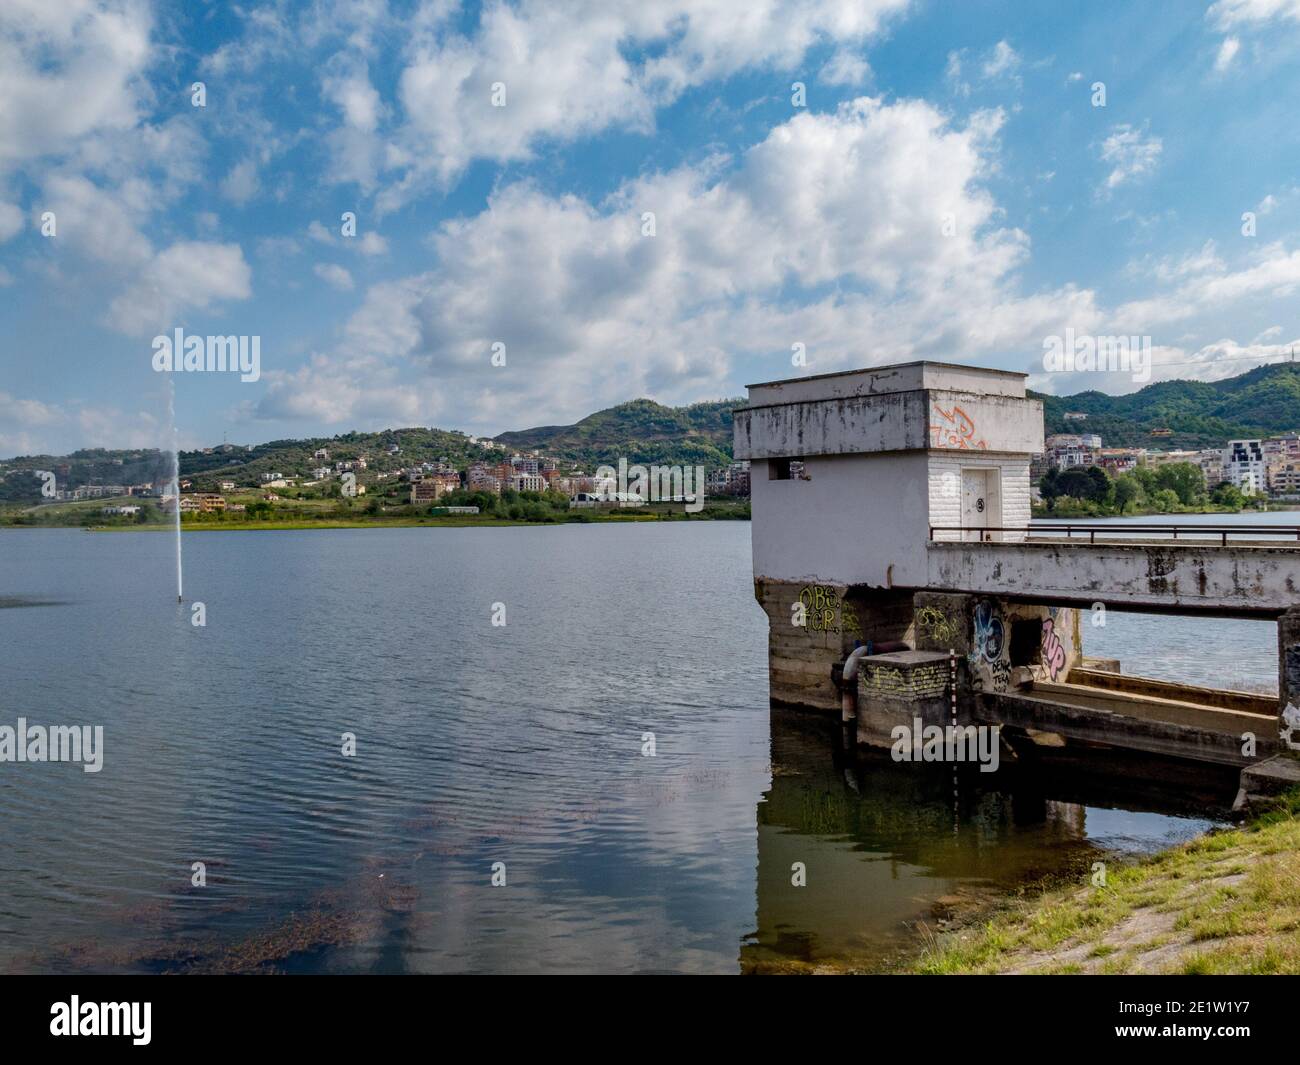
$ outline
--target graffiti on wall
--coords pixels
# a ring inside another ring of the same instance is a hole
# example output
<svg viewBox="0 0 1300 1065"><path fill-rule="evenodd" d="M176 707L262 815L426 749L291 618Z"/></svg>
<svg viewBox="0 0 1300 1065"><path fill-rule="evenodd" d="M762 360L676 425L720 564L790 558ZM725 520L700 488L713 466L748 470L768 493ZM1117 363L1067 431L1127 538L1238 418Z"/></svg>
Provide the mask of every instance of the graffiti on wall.
<svg viewBox="0 0 1300 1065"><path fill-rule="evenodd" d="M861 621L853 604L841 598L833 586L822 585L806 585L799 592L799 601L804 607L805 628L817 632L847 632L863 638Z"/></svg>
<svg viewBox="0 0 1300 1065"><path fill-rule="evenodd" d="M953 644L958 633L957 627L945 613L936 607L923 606L916 612L916 623L920 634L924 639L940 644Z"/></svg>
<svg viewBox="0 0 1300 1065"><path fill-rule="evenodd" d="M805 625L809 630L818 632L839 631L836 621L839 598L834 588L822 585L808 585L799 592L799 601L805 608Z"/></svg>
<svg viewBox="0 0 1300 1065"><path fill-rule="evenodd" d="M860 638L865 639L862 628L862 624L854 606L846 600L841 600L840 605L842 630L856 635Z"/></svg>
<svg viewBox="0 0 1300 1065"><path fill-rule="evenodd" d="M1036 625L1039 636L1038 648L1022 648L1019 652L1027 656L1016 664L1027 665L1037 659L1053 681L1064 680L1071 664L1080 655L1077 613L1074 609L1001 604L992 599L982 599L976 604L972 625L972 651L968 657L973 685L977 690L1001 692L1007 690L1012 670L1010 634L1015 626L1027 623Z"/></svg>
<svg viewBox="0 0 1300 1065"><path fill-rule="evenodd" d="M947 412L935 401L932 405L932 414L930 428L930 446L936 448L986 450L988 445L984 439L976 437L976 426L974 420L960 407L955 405Z"/></svg>
<svg viewBox="0 0 1300 1065"><path fill-rule="evenodd" d="M976 685L1000 692L1007 689L1010 673L1010 663L1007 653L1006 626L994 601L985 599L978 601L974 612L972 650L969 658Z"/></svg>
<svg viewBox="0 0 1300 1065"><path fill-rule="evenodd" d="M1055 611L1053 608L1052 615L1042 620L1041 659L1048 671L1052 681L1056 682L1064 669L1067 656L1063 642L1056 629Z"/></svg>

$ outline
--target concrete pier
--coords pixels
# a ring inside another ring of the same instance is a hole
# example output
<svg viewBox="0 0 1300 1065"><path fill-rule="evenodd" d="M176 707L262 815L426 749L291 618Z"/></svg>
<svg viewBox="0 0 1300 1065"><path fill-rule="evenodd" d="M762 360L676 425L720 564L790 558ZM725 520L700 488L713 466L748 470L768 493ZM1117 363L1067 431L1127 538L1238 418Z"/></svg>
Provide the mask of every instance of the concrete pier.
<svg viewBox="0 0 1300 1065"><path fill-rule="evenodd" d="M735 411L735 456L750 461L755 595L769 618L769 677L774 702L829 712L842 711L845 662L857 647L853 734L863 745L888 747L899 724L998 726L1006 737L1031 745L1103 745L1164 757L1245 768L1300 747L1300 540L1284 529L1243 537L1191 528L1160 530L1030 528L1030 457L1043 449L1042 404L1026 395L1024 374L933 362L914 363L750 385L748 406ZM1279 625L1279 699L1123 676L1119 664L1086 658L1079 613L1105 609L1270 619Z"/></svg>

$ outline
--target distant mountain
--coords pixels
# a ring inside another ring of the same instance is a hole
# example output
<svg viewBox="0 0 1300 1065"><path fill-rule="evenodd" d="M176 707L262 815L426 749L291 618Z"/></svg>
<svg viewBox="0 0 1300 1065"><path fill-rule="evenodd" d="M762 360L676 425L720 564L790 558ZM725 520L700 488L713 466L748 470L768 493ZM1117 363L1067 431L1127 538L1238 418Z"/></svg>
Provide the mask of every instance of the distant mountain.
<svg viewBox="0 0 1300 1065"><path fill-rule="evenodd" d="M647 399L639 399L594 413L573 425L541 427L497 435L494 441L513 451L535 450L590 466L616 463L618 458L625 455L630 463L701 464L712 468L732 461L732 409L745 403L743 399L712 401L681 407L667 407Z"/></svg>
<svg viewBox="0 0 1300 1065"><path fill-rule="evenodd" d="M1153 446L1162 450L1222 447L1230 439L1259 437L1300 429L1300 364L1284 363L1260 367L1234 377L1210 383L1180 380L1154 383L1126 396L1110 396L1094 390L1064 397L1033 394L1043 401L1046 434L1085 431L1100 434L1106 446ZM1086 421L1065 420L1066 411L1087 413ZM1173 429L1171 436L1151 437L1151 429Z"/></svg>
<svg viewBox="0 0 1300 1065"><path fill-rule="evenodd" d="M535 451L591 469L603 463L614 465L624 455L631 462L696 465L714 468L732 461L732 409L745 401L723 400L672 409L644 398L600 411L571 426L549 426L502 434L494 440L476 440L459 431L430 428L389 429L368 433L352 432L328 438L282 439L248 447L228 444L180 453L180 473L198 491L218 491L221 481L229 480L243 486L260 484L265 474L303 478L316 467L366 457L367 471L362 480L425 462L445 461L461 470L474 461L499 462L513 451ZM60 487L92 483L113 484L171 481L171 456L154 450L112 451L97 449L78 452L71 456L22 456L0 462L0 502L39 502L40 481L32 471L56 470ZM328 459L314 457L319 448L328 452Z"/></svg>
<svg viewBox="0 0 1300 1065"><path fill-rule="evenodd" d="M277 440L250 447L227 445L180 453L181 474L200 491L214 490L222 479L245 485L258 484L263 473L302 477L324 462L313 457L316 449L327 449L330 464L366 456L369 475L442 459L461 469L476 460L496 461L509 452L535 450L589 469L625 456L630 462L716 466L732 461L732 412L744 399L717 400L676 408L642 398L596 412L573 425L552 425L501 434L494 439L496 449L461 432L429 428L403 428L322 438ZM1043 401L1046 433L1089 431L1101 435L1106 446L1147 446L1165 449L1222 447L1229 439L1257 437L1300 429L1300 364L1285 363L1261 367L1218 382L1170 381L1150 385L1126 396L1110 396L1093 390L1066 397L1033 394ZM127 484L170 479L170 456L148 449L121 450L87 449L65 456L26 456L0 461L0 501L40 500L37 470L56 471L59 485ZM1065 420L1066 411L1087 414L1085 421ZM1173 435L1152 437L1152 429L1171 429Z"/></svg>

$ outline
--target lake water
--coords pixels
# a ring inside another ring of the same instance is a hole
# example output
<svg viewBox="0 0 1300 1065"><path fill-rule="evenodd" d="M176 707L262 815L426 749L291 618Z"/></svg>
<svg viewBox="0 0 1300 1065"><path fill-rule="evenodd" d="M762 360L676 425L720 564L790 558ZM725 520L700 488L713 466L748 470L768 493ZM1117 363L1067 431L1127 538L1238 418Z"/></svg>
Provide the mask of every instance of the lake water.
<svg viewBox="0 0 1300 1065"><path fill-rule="evenodd" d="M765 616L753 600L748 523L708 522L550 527L186 533L184 606L175 603L173 539L163 532L2 531L0 539L0 723L104 725L104 767L95 775L69 764L0 764L0 968L11 971L706 971L768 971L811 966L881 968L917 943L916 923L955 900L1088 869L1100 856L1152 849L1203 832L1213 817L1167 807L1161 798L1114 794L1069 771L999 776L999 787L964 776L954 810L951 775L845 755L818 720L768 707ZM1124 658L1126 670L1207 683L1273 684L1272 625L1110 615L1106 628L1084 630L1087 652ZM807 865L808 887L790 885L792 863ZM192 602L204 603L206 627L191 625ZM342 755L344 733L355 734L355 756ZM206 885L194 886L194 863L204 862Z"/></svg>

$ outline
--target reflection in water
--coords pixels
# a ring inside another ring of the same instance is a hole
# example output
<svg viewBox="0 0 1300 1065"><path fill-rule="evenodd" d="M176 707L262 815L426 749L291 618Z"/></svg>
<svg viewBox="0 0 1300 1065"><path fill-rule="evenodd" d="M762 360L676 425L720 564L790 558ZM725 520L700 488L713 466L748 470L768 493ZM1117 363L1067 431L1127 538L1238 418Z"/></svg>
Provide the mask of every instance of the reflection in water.
<svg viewBox="0 0 1300 1065"><path fill-rule="evenodd" d="M884 753L843 753L836 726L795 710L772 709L772 785L758 807L757 931L741 946L742 970L753 972L840 970L879 971L917 947L919 922L933 928L946 917L1049 879L1077 877L1082 884L1094 861L1114 855L1146 852L1196 836L1212 825L1204 810L1224 816L1233 794L1235 774L1200 768L1180 785L1175 807L1162 787L1145 796L1129 788L1133 758L1099 767L1094 760L1075 764L1054 753L1050 768L1023 760L989 776L970 766L959 777L955 802L951 766L895 763ZM795 862L806 867L806 886L792 883ZM1091 803L1115 804L1108 809L1082 803L1085 794Z"/></svg>
<svg viewBox="0 0 1300 1065"><path fill-rule="evenodd" d="M569 972L722 972L813 964L877 968L915 941L912 923L963 899L1086 866L1100 847L1131 853L1189 835L1205 824L1142 794L1108 798L1091 780L1053 764L1049 789L1007 762L990 781L963 776L955 834L950 770L840 755L818 717L768 711L767 618L754 601L748 524L715 522L496 529L204 532L186 536L186 593L207 604L207 628L195 628L175 601L173 542L159 535L51 530L0 532L0 593L19 603L61 601L59 609L0 609L0 722L104 725L104 770L91 775L69 765L0 765L0 971ZM1225 628L1197 664L1210 673L1249 651ZM488 611L495 600L509 602L509 626L493 630ZM792 862L807 863L808 887L790 887ZM357 757L340 757L341 733L357 734ZM508 886L490 886L494 862L506 863ZM656 733L657 756L642 757L643 732ZM194 861L206 863L206 887L192 885Z"/></svg>

